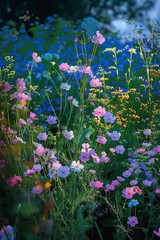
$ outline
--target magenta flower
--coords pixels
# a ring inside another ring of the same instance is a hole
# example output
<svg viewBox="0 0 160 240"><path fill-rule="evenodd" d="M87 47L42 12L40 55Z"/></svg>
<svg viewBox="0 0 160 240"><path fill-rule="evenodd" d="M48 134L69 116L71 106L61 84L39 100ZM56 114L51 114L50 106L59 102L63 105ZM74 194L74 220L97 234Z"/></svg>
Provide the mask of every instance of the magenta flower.
<svg viewBox="0 0 160 240"><path fill-rule="evenodd" d="M92 79L90 82L90 86L94 88L97 88L102 86L102 82L98 79L100 78L94 78L96 79Z"/></svg>
<svg viewBox="0 0 160 240"><path fill-rule="evenodd" d="M39 62L41 62L41 58L40 55L39 57L37 53L33 52L32 55L33 60L38 63Z"/></svg>
<svg viewBox="0 0 160 240"><path fill-rule="evenodd" d="M15 176L17 175L13 176L14 177L11 176L8 180L7 178L6 183L13 187L13 185L14 187L17 183L22 182L22 178L19 176Z"/></svg>
<svg viewBox="0 0 160 240"><path fill-rule="evenodd" d="M90 187L98 189L103 187L103 183L99 181L95 181L95 183L93 180L91 183L90 181L90 185L89 183Z"/></svg>
<svg viewBox="0 0 160 240"><path fill-rule="evenodd" d="M159 226L158 231L153 231L153 232L156 236L160 237L160 228Z"/></svg>
<svg viewBox="0 0 160 240"><path fill-rule="evenodd" d="M73 131L63 130L62 133L66 139L70 140L74 138L74 136Z"/></svg>
<svg viewBox="0 0 160 240"><path fill-rule="evenodd" d="M104 120L108 123L114 123L114 122L116 119L115 115L114 117L112 113L109 112L108 111L104 117Z"/></svg>
<svg viewBox="0 0 160 240"><path fill-rule="evenodd" d="M31 192L34 194L41 194L43 190L43 187L38 185L34 187L33 188Z"/></svg>
<svg viewBox="0 0 160 240"><path fill-rule="evenodd" d="M107 141L106 137L102 136L98 136L97 141L98 142L104 145L104 143L105 145Z"/></svg>
<svg viewBox="0 0 160 240"><path fill-rule="evenodd" d="M48 124L56 124L57 122L57 117L49 116L48 115L46 122L47 120Z"/></svg>
<svg viewBox="0 0 160 240"><path fill-rule="evenodd" d="M37 135L37 138L40 140L46 140L48 136L47 135L46 133L41 133Z"/></svg>
<svg viewBox="0 0 160 240"><path fill-rule="evenodd" d="M156 194L160 194L160 188L156 188L155 192Z"/></svg>
<svg viewBox="0 0 160 240"><path fill-rule="evenodd" d="M127 220L128 226L129 224L132 228L133 227L138 224L138 222L137 217L133 216L129 216L131 217L128 217L128 222Z"/></svg>
<svg viewBox="0 0 160 240"><path fill-rule="evenodd" d="M120 154L123 154L125 150L124 146L122 145L117 145L115 149L116 152Z"/></svg>
<svg viewBox="0 0 160 240"><path fill-rule="evenodd" d="M105 108L104 108L100 106L96 108L95 108L93 112L91 113L96 117L101 117L105 115L106 113L106 112Z"/></svg>
<svg viewBox="0 0 160 240"><path fill-rule="evenodd" d="M58 173L57 173L59 177L64 178L66 178L70 173L70 168L67 166L63 166L58 169Z"/></svg>
<svg viewBox="0 0 160 240"><path fill-rule="evenodd" d="M69 67L68 63L63 63L59 65L59 69L63 71L67 71L68 70L70 66Z"/></svg>
<svg viewBox="0 0 160 240"><path fill-rule="evenodd" d="M35 113L31 112L30 113L29 117L33 120L38 120L38 118L37 118Z"/></svg>
<svg viewBox="0 0 160 240"><path fill-rule="evenodd" d="M118 141L120 138L121 134L116 131L113 131L113 132L109 134L109 135L113 141Z"/></svg>
<svg viewBox="0 0 160 240"><path fill-rule="evenodd" d="M131 199L135 193L134 188L132 187L128 187L122 191L122 196L127 199Z"/></svg>
<svg viewBox="0 0 160 240"><path fill-rule="evenodd" d="M33 169L28 169L28 170L24 172L24 176L26 176L34 174L36 171Z"/></svg>
<svg viewBox="0 0 160 240"><path fill-rule="evenodd" d="M142 189L139 188L139 186L133 186L134 191L140 195L142 194Z"/></svg>
<svg viewBox="0 0 160 240"><path fill-rule="evenodd" d="M156 153L160 153L160 145L157 145L154 149L154 150Z"/></svg>
<svg viewBox="0 0 160 240"><path fill-rule="evenodd" d="M94 34L92 38L91 37L91 42L98 45L103 44L105 42L105 38L98 32L100 31L97 31L95 36Z"/></svg>
<svg viewBox="0 0 160 240"><path fill-rule="evenodd" d="M141 149L137 149L137 153L144 153L146 150L143 148L139 148Z"/></svg>

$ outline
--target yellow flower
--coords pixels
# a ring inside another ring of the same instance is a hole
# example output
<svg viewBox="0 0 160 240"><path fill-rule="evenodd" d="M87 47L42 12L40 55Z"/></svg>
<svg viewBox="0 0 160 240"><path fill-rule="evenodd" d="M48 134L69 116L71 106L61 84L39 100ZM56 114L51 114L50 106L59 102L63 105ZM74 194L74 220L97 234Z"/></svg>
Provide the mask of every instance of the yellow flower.
<svg viewBox="0 0 160 240"><path fill-rule="evenodd" d="M132 48L127 51L130 52L132 54L137 54L136 51L136 49Z"/></svg>

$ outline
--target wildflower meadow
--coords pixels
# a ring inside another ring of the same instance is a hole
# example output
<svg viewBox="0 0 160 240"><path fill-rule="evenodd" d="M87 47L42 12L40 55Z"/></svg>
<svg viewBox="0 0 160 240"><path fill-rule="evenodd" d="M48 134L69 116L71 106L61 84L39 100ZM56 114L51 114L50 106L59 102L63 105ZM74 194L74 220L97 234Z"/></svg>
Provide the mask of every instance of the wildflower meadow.
<svg viewBox="0 0 160 240"><path fill-rule="evenodd" d="M0 73L0 176L0 240L7 240L151 240L160 240L160 105L160 93L159 82L160 78L159 59L160 47L159 37L160 31L158 23L148 21L146 30L137 25L132 34L124 40L116 36L105 33L93 24L93 28L84 26L78 21L75 28L56 16L48 18L45 24L31 26L28 35L23 25L18 32L8 27L1 28L0 41L2 47L0 61L1 66Z"/></svg>

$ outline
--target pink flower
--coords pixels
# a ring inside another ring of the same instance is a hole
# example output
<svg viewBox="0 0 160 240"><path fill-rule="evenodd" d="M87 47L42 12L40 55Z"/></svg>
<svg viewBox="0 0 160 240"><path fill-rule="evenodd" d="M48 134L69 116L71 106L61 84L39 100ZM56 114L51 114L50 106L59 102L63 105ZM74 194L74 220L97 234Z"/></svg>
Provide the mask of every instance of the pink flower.
<svg viewBox="0 0 160 240"><path fill-rule="evenodd" d="M21 118L19 119L20 125L27 125L26 121L24 119Z"/></svg>
<svg viewBox="0 0 160 240"><path fill-rule="evenodd" d="M147 136L149 136L151 133L151 129L146 129L142 132Z"/></svg>
<svg viewBox="0 0 160 240"><path fill-rule="evenodd" d="M96 79L92 79L90 82L90 86L96 88L101 87L102 86L102 82L100 82L99 78L94 78Z"/></svg>
<svg viewBox="0 0 160 240"><path fill-rule="evenodd" d="M156 153L160 153L160 145L157 145L154 149L154 150Z"/></svg>
<svg viewBox="0 0 160 240"><path fill-rule="evenodd" d="M38 63L39 62L41 62L41 58L40 55L39 57L37 53L33 52L32 55L33 60Z"/></svg>
<svg viewBox="0 0 160 240"><path fill-rule="evenodd" d="M38 118L37 118L35 113L31 112L30 113L29 117L33 120L38 120Z"/></svg>
<svg viewBox="0 0 160 240"><path fill-rule="evenodd" d="M24 172L24 176L26 176L34 174L36 171L32 169L28 169L28 170Z"/></svg>
<svg viewBox="0 0 160 240"><path fill-rule="evenodd" d="M105 145L107 141L106 137L102 136L98 136L97 141L98 142L104 145L104 143Z"/></svg>
<svg viewBox="0 0 160 240"><path fill-rule="evenodd" d="M2 87L2 92L6 92L10 91L13 87L13 85L11 85L7 82L5 82Z"/></svg>
<svg viewBox="0 0 160 240"><path fill-rule="evenodd" d="M14 186L19 182L23 181L21 180L23 179L19 176L14 175L16 176L10 177L10 178L6 180L6 183L13 187Z"/></svg>
<svg viewBox="0 0 160 240"><path fill-rule="evenodd" d="M156 194L160 194L160 188L156 188L155 192Z"/></svg>
<svg viewBox="0 0 160 240"><path fill-rule="evenodd" d="M142 189L139 188L139 186L134 186L133 188L135 192L139 194L140 196L142 193Z"/></svg>
<svg viewBox="0 0 160 240"><path fill-rule="evenodd" d="M153 232L156 236L160 237L160 228L159 226L158 231L153 231Z"/></svg>
<svg viewBox="0 0 160 240"><path fill-rule="evenodd" d="M100 163L101 160L100 157L95 154L91 155L91 156L93 160L96 164Z"/></svg>
<svg viewBox="0 0 160 240"><path fill-rule="evenodd" d="M135 193L134 188L132 187L128 187L122 191L122 196L127 199L131 199Z"/></svg>
<svg viewBox="0 0 160 240"><path fill-rule="evenodd" d="M121 134L116 131L113 131L113 132L109 134L109 135L113 141L118 141L120 138Z"/></svg>
<svg viewBox="0 0 160 240"><path fill-rule="evenodd" d="M22 92L25 90L26 90L26 83L24 82L24 78L18 78L16 82L16 84L18 88L19 91Z"/></svg>
<svg viewBox="0 0 160 240"><path fill-rule="evenodd" d="M113 148L109 148L109 149L111 153L115 153L115 149Z"/></svg>
<svg viewBox="0 0 160 240"><path fill-rule="evenodd" d="M68 70L70 66L69 67L68 63L63 63L59 65L59 69L63 71L67 71Z"/></svg>
<svg viewBox="0 0 160 240"><path fill-rule="evenodd" d="M138 222L137 217L133 216L129 216L131 217L128 217L128 222L127 220L128 226L129 224L132 228L133 227L138 224Z"/></svg>
<svg viewBox="0 0 160 240"><path fill-rule="evenodd" d="M40 144L38 144L37 147L36 151L35 149L34 152L35 154L39 156L41 156L45 154L45 153L49 151L49 149L45 148Z"/></svg>
<svg viewBox="0 0 160 240"><path fill-rule="evenodd" d="M82 162L87 162L89 160L90 154L89 152L81 152L80 157L79 157Z"/></svg>
<svg viewBox="0 0 160 240"><path fill-rule="evenodd" d="M90 169L89 172L91 174L96 174L96 171L92 169Z"/></svg>
<svg viewBox="0 0 160 240"><path fill-rule="evenodd" d="M92 183L91 181L89 185L93 188L94 188L98 189L103 187L103 183L99 181L95 181L95 183L93 180Z"/></svg>
<svg viewBox="0 0 160 240"><path fill-rule="evenodd" d="M115 149L116 152L120 154L123 154L125 150L126 149L122 146L124 145L117 145Z"/></svg>
<svg viewBox="0 0 160 240"><path fill-rule="evenodd" d="M108 111L104 117L104 120L108 123L114 123L114 122L116 119L115 115L114 117L112 113L109 112Z"/></svg>
<svg viewBox="0 0 160 240"><path fill-rule="evenodd" d="M103 44L104 41L105 43L105 38L98 32L100 31L97 31L95 36L94 34L92 38L91 37L91 42L98 45Z"/></svg>
<svg viewBox="0 0 160 240"><path fill-rule="evenodd" d="M106 112L105 108L104 108L100 106L96 108L95 108L93 112L91 113L96 117L101 117L105 115L106 113Z"/></svg>
<svg viewBox="0 0 160 240"><path fill-rule="evenodd" d="M138 151L136 152L140 153L144 153L146 150L143 148L141 148L136 150Z"/></svg>

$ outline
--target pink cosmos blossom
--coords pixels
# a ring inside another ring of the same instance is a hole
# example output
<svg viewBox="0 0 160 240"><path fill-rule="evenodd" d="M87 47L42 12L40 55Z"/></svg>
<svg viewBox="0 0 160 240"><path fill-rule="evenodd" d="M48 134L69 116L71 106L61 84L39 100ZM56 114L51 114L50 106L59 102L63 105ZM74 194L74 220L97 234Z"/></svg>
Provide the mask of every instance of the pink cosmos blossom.
<svg viewBox="0 0 160 240"><path fill-rule="evenodd" d="M53 167L56 171L57 170L63 165L58 162L60 161L57 161L52 163L52 169Z"/></svg>
<svg viewBox="0 0 160 240"><path fill-rule="evenodd" d="M107 140L106 137L102 136L98 136L97 140L95 140L99 143L104 144L102 145L106 144Z"/></svg>
<svg viewBox="0 0 160 240"><path fill-rule="evenodd" d="M11 85L7 82L5 82L2 87L2 92L6 92L10 91L13 87L13 85Z"/></svg>
<svg viewBox="0 0 160 240"><path fill-rule="evenodd" d="M91 113L96 117L103 117L106 113L106 112L105 108L104 108L100 106L96 108L95 108L93 112Z"/></svg>
<svg viewBox="0 0 160 240"><path fill-rule="evenodd" d="M70 140L74 138L74 136L73 131L63 130L62 133L66 139Z"/></svg>
<svg viewBox="0 0 160 240"><path fill-rule="evenodd" d="M47 120L45 120L49 123L47 124L56 124L57 122L57 117L51 116L47 116Z"/></svg>
<svg viewBox="0 0 160 240"><path fill-rule="evenodd" d="M88 149L90 146L91 145L87 143L83 143L82 146L84 148Z"/></svg>
<svg viewBox="0 0 160 240"><path fill-rule="evenodd" d="M27 123L24 119L20 118L19 121L21 125L27 125Z"/></svg>
<svg viewBox="0 0 160 240"><path fill-rule="evenodd" d="M91 39L91 42L97 45L103 44L105 42L105 38L98 32L100 31L96 31L96 35L93 35Z"/></svg>
<svg viewBox="0 0 160 240"><path fill-rule="evenodd" d="M35 154L39 156L41 156L45 154L45 153L49 151L49 149L45 148L40 144L38 144L37 147L36 151L35 149L34 152Z"/></svg>
<svg viewBox="0 0 160 240"><path fill-rule="evenodd" d="M92 169L90 169L89 172L91 174L96 174L96 171Z"/></svg>
<svg viewBox="0 0 160 240"><path fill-rule="evenodd" d="M115 115L114 117L112 113L109 112L108 111L104 117L104 120L108 123L114 123L114 122L116 119Z"/></svg>
<svg viewBox="0 0 160 240"><path fill-rule="evenodd" d="M64 178L66 178L70 173L70 168L67 166L63 166L59 168L57 173L59 177Z"/></svg>
<svg viewBox="0 0 160 240"><path fill-rule="evenodd" d="M33 188L31 192L34 194L41 194L43 190L43 187L38 185L34 187Z"/></svg>
<svg viewBox="0 0 160 240"><path fill-rule="evenodd" d="M33 120L38 120L38 118L37 118L35 113L31 112L30 113L29 118L31 118Z"/></svg>
<svg viewBox="0 0 160 240"><path fill-rule="evenodd" d="M34 174L36 171L33 169L29 169L24 172L24 176L26 176Z"/></svg>
<svg viewBox="0 0 160 240"><path fill-rule="evenodd" d="M110 158L106 155L101 155L100 159L102 163L103 162L105 163L109 162Z"/></svg>
<svg viewBox="0 0 160 240"><path fill-rule="evenodd" d="M116 150L113 148L109 148L109 149L111 153L115 153Z"/></svg>
<svg viewBox="0 0 160 240"><path fill-rule="evenodd" d="M94 188L98 189L103 187L103 183L99 181L95 181L95 183L93 180L92 183L91 181L89 185L93 188Z"/></svg>
<svg viewBox="0 0 160 240"><path fill-rule="evenodd" d="M69 67L68 63L62 63L59 65L59 69L63 71L67 71L68 70L70 66Z"/></svg>
<svg viewBox="0 0 160 240"><path fill-rule="evenodd" d="M92 79L90 82L90 86L94 88L97 88L102 86L102 82L98 79L100 78L94 78L96 79Z"/></svg>
<svg viewBox="0 0 160 240"><path fill-rule="evenodd" d="M128 219L127 224L128 222L128 226L129 224L132 228L133 227L138 224L138 222L137 217L133 216L129 216Z"/></svg>
<svg viewBox="0 0 160 240"><path fill-rule="evenodd" d="M92 154L91 156L95 164L96 162L96 164L100 163L101 160L100 157L95 154Z"/></svg>
<svg viewBox="0 0 160 240"><path fill-rule="evenodd" d="M32 55L33 60L38 63L41 62L41 58L40 55L39 57L37 53L33 52Z"/></svg>
<svg viewBox="0 0 160 240"><path fill-rule="evenodd" d="M156 194L160 194L160 188L156 188L155 192Z"/></svg>
<svg viewBox="0 0 160 240"><path fill-rule="evenodd" d="M151 129L146 129L143 131L144 135L149 136L151 133Z"/></svg>
<svg viewBox="0 0 160 240"><path fill-rule="evenodd" d="M140 195L142 194L142 189L139 188L139 186L133 186L134 191Z"/></svg>
<svg viewBox="0 0 160 240"><path fill-rule="evenodd" d="M132 187L128 187L122 191L122 196L127 199L131 199L135 193L134 188Z"/></svg>
<svg viewBox="0 0 160 240"><path fill-rule="evenodd" d="M160 237L160 228L159 226L158 231L153 231L153 232L156 236Z"/></svg>
<svg viewBox="0 0 160 240"><path fill-rule="evenodd" d="M19 91L22 92L25 90L26 90L26 83L24 82L24 78L18 78L16 82L16 84L18 88Z"/></svg>
<svg viewBox="0 0 160 240"><path fill-rule="evenodd" d="M130 185L133 186L137 185L138 183L138 181L136 180L132 180L131 182L130 180Z"/></svg>
<svg viewBox="0 0 160 240"><path fill-rule="evenodd" d="M147 149L141 148L139 149L137 149L137 153L144 153L146 150Z"/></svg>
<svg viewBox="0 0 160 240"><path fill-rule="evenodd" d="M152 181L146 180L144 180L143 183L144 186L149 187L152 185Z"/></svg>
<svg viewBox="0 0 160 240"><path fill-rule="evenodd" d="M47 135L46 133L39 133L37 136L38 139L41 140L46 140L48 136Z"/></svg>
<svg viewBox="0 0 160 240"><path fill-rule="evenodd" d="M14 235L12 226L8 225L7 226L3 226L2 230L0 232L0 239L3 240L14 240Z"/></svg>
<svg viewBox="0 0 160 240"><path fill-rule="evenodd" d="M109 134L109 135L113 141L118 141L120 138L121 134L116 131L113 131L113 132Z"/></svg>
<svg viewBox="0 0 160 240"><path fill-rule="evenodd" d="M124 146L122 145L117 145L115 149L116 153L123 154L125 150Z"/></svg>
<svg viewBox="0 0 160 240"><path fill-rule="evenodd" d="M15 176L17 175L13 176L14 177L11 176L8 180L7 178L6 183L13 187L14 186L19 182L23 181L21 180L23 179L19 176Z"/></svg>

